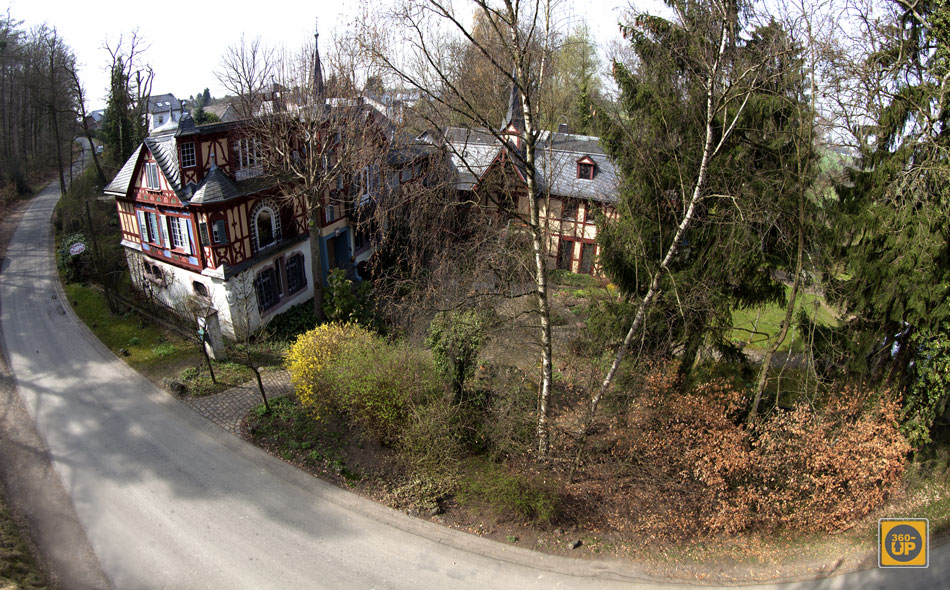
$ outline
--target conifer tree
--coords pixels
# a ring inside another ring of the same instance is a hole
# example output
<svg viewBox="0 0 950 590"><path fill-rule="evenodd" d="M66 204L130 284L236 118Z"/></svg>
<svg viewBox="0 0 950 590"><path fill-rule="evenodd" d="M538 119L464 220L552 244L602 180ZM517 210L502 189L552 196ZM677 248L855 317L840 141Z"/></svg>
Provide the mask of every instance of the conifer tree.
<svg viewBox="0 0 950 590"><path fill-rule="evenodd" d="M947 134L950 81L950 6L941 0L922 0L913 2L897 1L890 3L888 17L879 21L866 20L870 32L884 43L870 51L859 75L871 82L868 102L880 104L873 125L865 129L869 141L864 145L856 168L850 171L848 182L840 187L839 245L846 272L835 277L833 293L848 319L839 342L851 351L851 368L876 379L906 384L919 346L910 345L916 333L936 333L949 318L948 289L950 285L950 187L947 182L950 165L947 160L950 138Z"/></svg>
<svg viewBox="0 0 950 590"><path fill-rule="evenodd" d="M733 72L756 68L756 77L738 100L714 113L710 129L716 150L704 154L707 80L695 75L696 63L690 59L705 49L692 31L701 27L701 3L689 2L678 5L685 22L675 23L643 17L627 34L639 59L634 70L617 62L613 73L621 93L622 112L615 116L600 114L603 146L618 164L623 178L617 222L605 223L599 233L604 270L631 299L646 297L657 274L661 276L644 329L652 350L680 353L682 377L686 377L703 340L723 354L738 359L738 350L728 341L732 309L784 300L784 287L773 276L788 258L782 255L798 184L786 167L798 157L811 158L811 148L797 155L795 137L801 118L811 118L799 101L801 79L795 66L799 53L780 26L774 23L755 29L744 42L735 42L723 56L731 62L728 69ZM687 228L680 232L694 186L684 186L684 179L697 177L705 156L707 169ZM738 12L729 27L741 27ZM721 80L724 89L741 81Z"/></svg>

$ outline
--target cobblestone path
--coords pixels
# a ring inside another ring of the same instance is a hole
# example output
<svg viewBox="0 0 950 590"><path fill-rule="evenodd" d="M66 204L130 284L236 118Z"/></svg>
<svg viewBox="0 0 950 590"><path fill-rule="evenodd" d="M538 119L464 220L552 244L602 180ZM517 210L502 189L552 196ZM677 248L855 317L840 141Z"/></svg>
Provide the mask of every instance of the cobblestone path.
<svg viewBox="0 0 950 590"><path fill-rule="evenodd" d="M261 403L261 397L255 379L226 391L213 395L195 398L185 398L180 400L207 419L234 434L239 435L241 421L250 409ZM291 394L293 390L290 381L290 376L287 371L279 370L262 373L262 379L266 393L269 399Z"/></svg>

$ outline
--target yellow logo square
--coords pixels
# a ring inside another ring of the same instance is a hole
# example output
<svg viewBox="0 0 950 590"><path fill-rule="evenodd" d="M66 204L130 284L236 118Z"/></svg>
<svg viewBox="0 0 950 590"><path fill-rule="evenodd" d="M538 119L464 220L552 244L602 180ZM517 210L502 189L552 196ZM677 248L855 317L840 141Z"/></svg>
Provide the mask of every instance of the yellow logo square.
<svg viewBox="0 0 950 590"><path fill-rule="evenodd" d="M878 530L879 567L885 568L898 567L917 567L926 568L929 564L929 519L880 519Z"/></svg>

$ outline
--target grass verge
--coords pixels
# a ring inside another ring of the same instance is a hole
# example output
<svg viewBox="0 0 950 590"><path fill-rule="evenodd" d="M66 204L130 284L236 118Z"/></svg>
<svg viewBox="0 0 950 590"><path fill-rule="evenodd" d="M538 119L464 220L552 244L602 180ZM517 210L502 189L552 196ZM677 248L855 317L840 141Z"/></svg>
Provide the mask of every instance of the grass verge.
<svg viewBox="0 0 950 590"><path fill-rule="evenodd" d="M46 573L33 554L26 539L26 531L19 526L6 504L4 498L0 494L0 590L45 590L51 587Z"/></svg>
<svg viewBox="0 0 950 590"><path fill-rule="evenodd" d="M778 333L786 312L785 306L767 304L752 308L735 310L733 314L733 328L729 339L736 343L746 343L747 348L754 350L765 349L772 337ZM796 298L795 319L802 310L814 321L822 325L833 326L838 325L838 318L833 309L829 307L822 296L803 292ZM790 329L778 351L801 352L804 348L804 342L799 331ZM790 292L790 288L786 286L786 297Z"/></svg>
<svg viewBox="0 0 950 590"><path fill-rule="evenodd" d="M117 315L111 314L101 294L91 287L71 283L63 286L67 297L77 315L109 349L122 358L132 367L138 370L148 370L175 364L200 354L197 345L186 341L153 325L133 312Z"/></svg>

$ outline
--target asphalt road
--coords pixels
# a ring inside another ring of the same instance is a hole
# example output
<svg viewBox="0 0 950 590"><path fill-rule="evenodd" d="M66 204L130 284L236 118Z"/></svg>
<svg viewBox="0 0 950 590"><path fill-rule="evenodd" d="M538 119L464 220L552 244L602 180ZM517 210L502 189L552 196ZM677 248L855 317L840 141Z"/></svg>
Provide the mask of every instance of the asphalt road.
<svg viewBox="0 0 950 590"><path fill-rule="evenodd" d="M121 363L75 318L57 285L50 251L49 218L59 192L53 184L32 202L8 248L0 276L0 322L4 351L20 396L47 448L54 469L107 579L114 588L136 590L159 588L185 589L426 588L545 588L651 588L672 586L646 577L635 565L547 556L477 538L400 514L310 477L234 437L201 418ZM950 546L933 552L930 570L871 570L815 581L757 588L950 588Z"/></svg>

